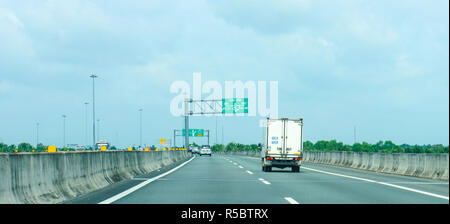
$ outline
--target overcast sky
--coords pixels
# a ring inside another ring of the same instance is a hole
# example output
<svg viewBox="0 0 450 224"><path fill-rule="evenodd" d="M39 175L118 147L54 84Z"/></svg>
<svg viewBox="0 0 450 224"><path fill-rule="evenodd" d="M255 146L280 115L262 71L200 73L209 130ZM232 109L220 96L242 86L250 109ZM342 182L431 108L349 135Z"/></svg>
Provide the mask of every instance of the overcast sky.
<svg viewBox="0 0 450 224"><path fill-rule="evenodd" d="M85 144L85 102L89 102L88 115L88 143L92 142L92 80L88 75L96 73L96 115L100 120L100 137L122 147L139 144L139 109L143 108L143 144L158 144L160 138L173 138L173 130L183 128L184 119L170 114L170 102L178 94L170 93L170 85L179 80L191 83L193 72L201 72L203 81L216 81L224 85L225 81L278 81L278 113L280 117L304 118L304 140L314 141L335 139L353 145L355 126L357 140L372 143L382 140L391 140L397 144L449 144L449 0L350 1L293 0L261 1L216 0L212 1L153 1L11 0L0 0L0 142L15 144L22 142L36 143L36 123L39 122L39 141L47 145L63 145L63 113L66 117L66 144ZM260 116L218 117L217 142L258 143L261 139ZM216 117L196 117L191 119L191 128L211 129L211 144L216 142ZM194 139L199 143L206 143L200 139Z"/></svg>

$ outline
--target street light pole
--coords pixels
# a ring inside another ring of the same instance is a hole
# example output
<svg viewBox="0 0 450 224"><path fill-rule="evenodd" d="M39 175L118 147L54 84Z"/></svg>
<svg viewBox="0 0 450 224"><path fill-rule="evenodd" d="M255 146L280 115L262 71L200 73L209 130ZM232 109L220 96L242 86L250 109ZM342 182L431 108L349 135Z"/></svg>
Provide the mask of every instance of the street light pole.
<svg viewBox="0 0 450 224"><path fill-rule="evenodd" d="M99 77L98 76L94 74L93 73L90 77L92 78L93 82L93 143L92 148L94 149L96 141L95 134L95 78Z"/></svg>
<svg viewBox="0 0 450 224"><path fill-rule="evenodd" d="M97 142L100 141L100 132L99 134L100 128L100 123L99 125L100 119L97 119Z"/></svg>
<svg viewBox="0 0 450 224"><path fill-rule="evenodd" d="M65 141L65 125L66 115L62 115L63 119L63 148L64 150L66 146Z"/></svg>
<svg viewBox="0 0 450 224"><path fill-rule="evenodd" d="M143 109L139 109L140 115L140 142L139 146L141 149L142 145L142 113Z"/></svg>
<svg viewBox="0 0 450 224"><path fill-rule="evenodd" d="M190 148L189 147L189 107L188 108L190 101L191 100L186 98L185 101L185 144L184 144L186 149Z"/></svg>
<svg viewBox="0 0 450 224"><path fill-rule="evenodd" d="M38 149L39 139L39 123L38 121L36 125L37 131L37 138L36 149Z"/></svg>
<svg viewBox="0 0 450 224"><path fill-rule="evenodd" d="M174 145L172 146L177 147L176 142L176 130L174 130Z"/></svg>
<svg viewBox="0 0 450 224"><path fill-rule="evenodd" d="M88 113L88 104L90 103L86 102L84 103L85 105L85 125L84 129L85 135L85 139L84 144L87 145L88 143L87 136L88 136L87 132L88 134L88 128L87 130L88 125L87 121Z"/></svg>
<svg viewBox="0 0 450 224"><path fill-rule="evenodd" d="M217 115L214 117L216 118L215 121L215 144L218 144L218 139L217 135L218 137L217 128ZM209 146L209 143L208 144Z"/></svg>

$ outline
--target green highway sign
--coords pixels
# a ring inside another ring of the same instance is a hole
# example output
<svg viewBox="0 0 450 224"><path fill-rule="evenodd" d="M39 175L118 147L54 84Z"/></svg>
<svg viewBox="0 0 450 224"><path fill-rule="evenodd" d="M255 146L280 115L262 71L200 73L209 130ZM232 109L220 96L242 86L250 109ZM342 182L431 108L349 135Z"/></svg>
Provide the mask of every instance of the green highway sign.
<svg viewBox="0 0 450 224"><path fill-rule="evenodd" d="M222 114L226 114L233 113L231 114L240 113L248 113L248 98L223 98L222 101Z"/></svg>
<svg viewBox="0 0 450 224"><path fill-rule="evenodd" d="M189 129L189 136L196 137L203 137L204 135L204 129ZM182 131L182 136L186 136L185 135L186 132L184 128Z"/></svg>

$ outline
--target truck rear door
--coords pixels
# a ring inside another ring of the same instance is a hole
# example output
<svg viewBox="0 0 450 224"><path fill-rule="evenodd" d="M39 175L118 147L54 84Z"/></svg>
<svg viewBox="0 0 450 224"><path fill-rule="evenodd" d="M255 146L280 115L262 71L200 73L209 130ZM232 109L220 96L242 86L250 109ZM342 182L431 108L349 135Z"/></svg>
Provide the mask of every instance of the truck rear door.
<svg viewBox="0 0 450 224"><path fill-rule="evenodd" d="M285 132L284 141L284 153L288 155L296 155L296 156L300 155L302 148L302 121L300 120L284 120L284 128Z"/></svg>
<svg viewBox="0 0 450 224"><path fill-rule="evenodd" d="M267 125L267 149L269 154L281 154L283 150L283 146L284 142L282 136L283 138L283 133L284 129L282 120L274 119L269 119Z"/></svg>

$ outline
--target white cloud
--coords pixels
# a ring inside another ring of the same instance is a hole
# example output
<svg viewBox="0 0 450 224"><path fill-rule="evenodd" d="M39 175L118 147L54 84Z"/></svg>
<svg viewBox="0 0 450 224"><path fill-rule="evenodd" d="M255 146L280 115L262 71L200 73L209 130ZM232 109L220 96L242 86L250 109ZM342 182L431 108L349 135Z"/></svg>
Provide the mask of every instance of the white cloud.
<svg viewBox="0 0 450 224"><path fill-rule="evenodd" d="M395 66L394 70L395 74L397 74L407 78L418 77L416 76L422 75L424 70L420 67L420 64L416 63L415 64L411 63L408 55L406 54L400 54L395 60Z"/></svg>
<svg viewBox="0 0 450 224"><path fill-rule="evenodd" d="M334 45L334 43L325 39L321 37L319 37L317 41L323 46L326 47L333 47Z"/></svg>
<svg viewBox="0 0 450 224"><path fill-rule="evenodd" d="M11 93L16 90L16 89L13 84L9 81L5 80L0 80L0 92L3 96L3 94L7 94Z"/></svg>
<svg viewBox="0 0 450 224"><path fill-rule="evenodd" d="M13 11L4 8L0 8L0 20L5 20L14 26L19 29L23 27L24 26L21 20L17 17Z"/></svg>

